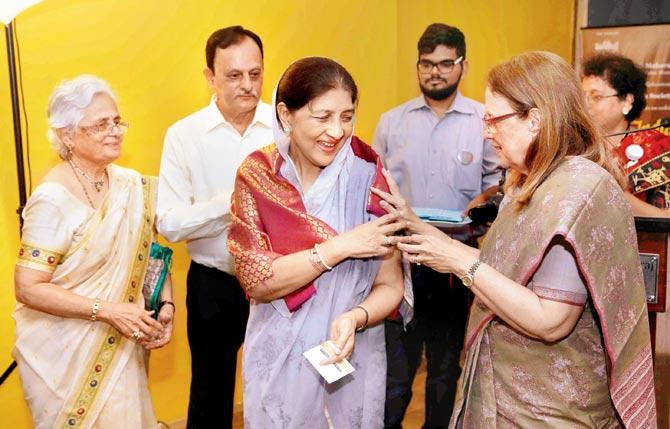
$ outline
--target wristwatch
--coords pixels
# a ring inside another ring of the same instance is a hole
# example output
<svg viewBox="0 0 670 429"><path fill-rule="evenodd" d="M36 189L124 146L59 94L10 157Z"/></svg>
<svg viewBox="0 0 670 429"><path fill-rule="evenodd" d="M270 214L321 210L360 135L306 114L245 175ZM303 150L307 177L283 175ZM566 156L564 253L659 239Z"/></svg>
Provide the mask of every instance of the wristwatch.
<svg viewBox="0 0 670 429"><path fill-rule="evenodd" d="M474 276L477 269L478 269L482 262L481 260L477 260L470 268L466 274L461 278L461 280L464 286L470 289L474 281Z"/></svg>

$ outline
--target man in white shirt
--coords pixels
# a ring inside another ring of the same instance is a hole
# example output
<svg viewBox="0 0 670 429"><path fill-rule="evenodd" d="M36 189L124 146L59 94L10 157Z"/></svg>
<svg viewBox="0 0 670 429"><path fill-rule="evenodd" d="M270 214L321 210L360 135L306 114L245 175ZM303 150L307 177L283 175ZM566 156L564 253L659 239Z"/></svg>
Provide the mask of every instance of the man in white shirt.
<svg viewBox="0 0 670 429"><path fill-rule="evenodd" d="M171 242L186 240L188 251L192 260L187 279L187 330L192 359L192 375L187 425L189 429L231 427L237 353L243 341L249 308L244 292L235 278L234 262L226 247L230 217L230 206L236 172L243 159L256 149L272 143L271 107L260 101L263 73L263 55L262 42L256 34L239 26L222 28L214 33L207 40L205 78L215 94L208 106L176 122L166 133L160 171L157 213L158 231Z"/></svg>

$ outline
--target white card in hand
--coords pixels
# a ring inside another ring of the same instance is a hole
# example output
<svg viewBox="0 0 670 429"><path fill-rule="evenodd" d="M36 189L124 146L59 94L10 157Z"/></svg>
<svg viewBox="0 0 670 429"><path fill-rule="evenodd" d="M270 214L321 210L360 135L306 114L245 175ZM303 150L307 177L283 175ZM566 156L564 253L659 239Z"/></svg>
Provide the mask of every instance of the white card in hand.
<svg viewBox="0 0 670 429"><path fill-rule="evenodd" d="M341 361L333 364L321 365L320 362L335 355L333 341L326 341L303 353L303 355L315 368L324 378L329 384L353 372L355 369L346 358Z"/></svg>

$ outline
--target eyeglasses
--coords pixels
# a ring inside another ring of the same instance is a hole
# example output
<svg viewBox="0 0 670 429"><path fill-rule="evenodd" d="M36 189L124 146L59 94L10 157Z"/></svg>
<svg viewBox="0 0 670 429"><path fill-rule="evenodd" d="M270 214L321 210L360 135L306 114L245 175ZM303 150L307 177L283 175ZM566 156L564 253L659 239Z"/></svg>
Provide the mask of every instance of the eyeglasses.
<svg viewBox="0 0 670 429"><path fill-rule="evenodd" d="M418 61L417 64L418 71L423 74L431 73L434 67L437 67L438 72L441 74L446 74L452 71L455 66L463 61L463 56L459 56L457 59L453 60L450 59L441 61L437 63L424 59Z"/></svg>
<svg viewBox="0 0 670 429"><path fill-rule="evenodd" d="M521 114L523 112L511 112L503 115L495 116L486 115L482 118L483 122L483 127L486 133L492 133L496 131L496 126L498 123L507 119Z"/></svg>
<svg viewBox="0 0 670 429"><path fill-rule="evenodd" d="M116 128L119 134L124 134L128 131L129 125L127 122L121 122L119 118L112 121L108 120L93 125L87 126L79 126L79 129L88 135L97 137L109 135Z"/></svg>
<svg viewBox="0 0 670 429"><path fill-rule="evenodd" d="M608 95L604 95L597 93L585 93L584 96L586 100L589 104L595 104L606 98L613 97L618 97L619 95L620 94L616 93Z"/></svg>

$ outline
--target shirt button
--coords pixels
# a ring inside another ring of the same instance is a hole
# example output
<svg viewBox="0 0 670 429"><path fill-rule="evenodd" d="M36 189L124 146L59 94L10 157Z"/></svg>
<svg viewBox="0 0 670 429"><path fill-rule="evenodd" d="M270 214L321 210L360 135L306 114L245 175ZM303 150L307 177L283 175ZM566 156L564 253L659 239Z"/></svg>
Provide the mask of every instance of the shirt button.
<svg viewBox="0 0 670 429"><path fill-rule="evenodd" d="M435 171L431 171L430 173L432 177L433 176L435 175Z"/></svg>
<svg viewBox="0 0 670 429"><path fill-rule="evenodd" d="M434 198L434 194L429 194L429 198L432 199Z"/></svg>

